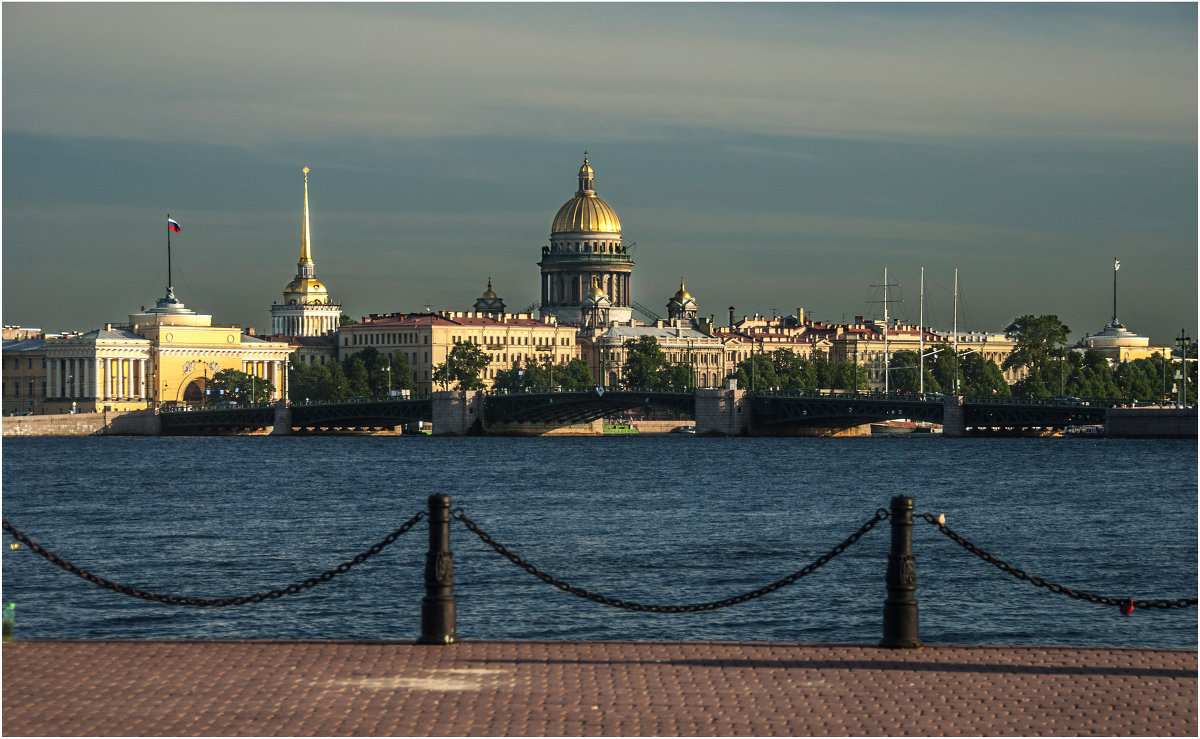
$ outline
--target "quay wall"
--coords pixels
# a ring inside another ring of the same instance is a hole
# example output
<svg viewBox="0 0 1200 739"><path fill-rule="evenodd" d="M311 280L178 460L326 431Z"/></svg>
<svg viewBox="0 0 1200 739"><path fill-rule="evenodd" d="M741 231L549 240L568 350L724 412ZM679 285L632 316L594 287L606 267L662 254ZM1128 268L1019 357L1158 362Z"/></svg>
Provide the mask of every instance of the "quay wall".
<svg viewBox="0 0 1200 739"><path fill-rule="evenodd" d="M1108 410L1103 434L1108 437L1144 437L1197 438L1197 408L1112 408Z"/></svg>
<svg viewBox="0 0 1200 739"><path fill-rule="evenodd" d="M30 436L83 436L107 434L126 435L158 435L160 431L159 417L151 410L23 416L4 416L1 423L3 437Z"/></svg>

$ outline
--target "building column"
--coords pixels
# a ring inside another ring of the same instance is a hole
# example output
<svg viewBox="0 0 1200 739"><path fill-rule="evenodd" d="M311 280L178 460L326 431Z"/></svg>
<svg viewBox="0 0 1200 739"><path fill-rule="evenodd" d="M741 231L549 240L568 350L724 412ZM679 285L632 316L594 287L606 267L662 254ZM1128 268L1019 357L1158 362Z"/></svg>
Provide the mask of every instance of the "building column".
<svg viewBox="0 0 1200 739"><path fill-rule="evenodd" d="M103 359L103 391L105 399L110 399L114 397L112 377L113 361L111 358Z"/></svg>
<svg viewBox="0 0 1200 739"><path fill-rule="evenodd" d="M46 395L49 395L53 388L52 381L52 373L53 361L48 359L47 360L45 366L45 379Z"/></svg>
<svg viewBox="0 0 1200 739"><path fill-rule="evenodd" d="M92 362L92 382L90 386L92 391L92 396L98 401L103 399L102 386L102 382L103 378L101 373L102 361L98 356Z"/></svg>

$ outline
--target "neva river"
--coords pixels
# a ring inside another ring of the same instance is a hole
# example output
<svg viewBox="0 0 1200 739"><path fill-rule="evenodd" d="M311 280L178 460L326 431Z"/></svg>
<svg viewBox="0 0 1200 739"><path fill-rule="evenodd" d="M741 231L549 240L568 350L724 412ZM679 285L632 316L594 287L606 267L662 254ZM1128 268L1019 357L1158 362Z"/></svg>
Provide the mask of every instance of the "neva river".
<svg viewBox="0 0 1200 739"><path fill-rule="evenodd" d="M3 514L17 529L85 570L144 590L205 598L245 595L285 586L332 568L373 545L426 505L428 495L443 491L486 531L543 570L593 592L644 603L690 603L722 599L780 579L829 551L899 493L915 498L917 512L945 513L949 526L996 556L1047 580L1106 596L1147 599L1197 596L1197 445L1195 441L1075 439L949 439L908 436L856 439L717 439L671 436L592 438L262 437L166 437L10 438L3 441ZM742 640L875 643L880 639L889 523L883 522L849 550L810 576L761 599L708 613L671 615L628 612L578 599L541 582L496 555L457 521L451 521L459 632L463 639ZM16 602L16 638L307 638L412 639L419 635L427 525L423 522L383 552L333 581L280 600L218 609L158 605L113 593L58 569L23 546L3 549L3 600ZM926 643L1041 644L1197 648L1197 608L1121 612L1033 587L978 559L918 518L914 532L922 640Z"/></svg>

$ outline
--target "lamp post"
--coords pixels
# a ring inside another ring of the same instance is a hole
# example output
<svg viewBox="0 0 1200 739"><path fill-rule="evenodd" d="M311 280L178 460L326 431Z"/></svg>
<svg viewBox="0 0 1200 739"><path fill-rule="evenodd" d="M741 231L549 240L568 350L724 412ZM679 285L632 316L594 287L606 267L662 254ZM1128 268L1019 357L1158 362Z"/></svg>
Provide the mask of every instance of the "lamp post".
<svg viewBox="0 0 1200 739"><path fill-rule="evenodd" d="M386 368L387 372L388 382L387 388L388 392L387 397L390 398L391 396L391 356L388 354Z"/></svg>

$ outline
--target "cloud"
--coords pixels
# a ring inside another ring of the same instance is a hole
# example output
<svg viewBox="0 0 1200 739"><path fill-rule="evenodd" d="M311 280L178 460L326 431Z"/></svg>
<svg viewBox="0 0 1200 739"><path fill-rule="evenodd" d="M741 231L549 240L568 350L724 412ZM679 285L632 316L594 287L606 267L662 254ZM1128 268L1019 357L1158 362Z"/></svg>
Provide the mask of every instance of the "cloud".
<svg viewBox="0 0 1200 739"><path fill-rule="evenodd" d="M281 138L518 135L566 138L591 129L629 137L647 136L655 126L694 126L760 133L857 138L1078 136L1178 141L1194 137L1196 126L1195 16L1149 9L1135 32L1119 21L1131 10L1088 5L1068 14L996 12L985 7L944 5L939 12L847 6L758 6L494 5L199 5L20 4L5 6L5 130L250 144ZM1191 40L1179 42L1179 22L1192 28Z"/></svg>

